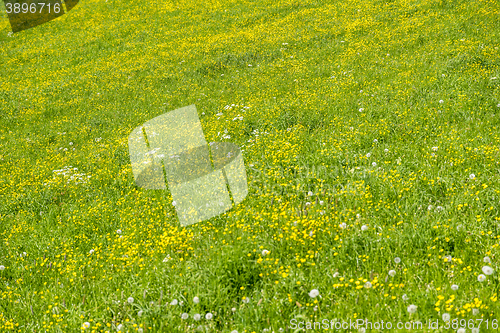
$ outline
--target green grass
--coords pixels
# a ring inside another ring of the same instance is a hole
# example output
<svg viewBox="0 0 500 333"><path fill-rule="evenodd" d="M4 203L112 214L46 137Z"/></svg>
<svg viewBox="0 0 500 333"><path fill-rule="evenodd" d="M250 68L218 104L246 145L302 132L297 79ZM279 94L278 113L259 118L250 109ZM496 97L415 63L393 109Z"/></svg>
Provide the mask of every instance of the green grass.
<svg viewBox="0 0 500 333"><path fill-rule="evenodd" d="M12 35L5 11L0 16L0 266L0 332L76 332L88 321L88 332L195 332L198 328L212 332L296 332L292 320L314 323L324 319L346 321L366 318L372 322L425 322L423 332L456 332L462 323L431 331L428 320L444 325L443 314L448 313L452 320L483 320L479 332L493 332L492 321L498 318L500 213L500 50L500 7L496 1L374 0L352 1L172 1L150 2L82 0L71 12L49 23ZM128 153L128 136L134 128L163 113L195 103L207 141L231 141L242 148L247 170L249 194L241 204L221 216L184 228L179 225L169 192L144 189L135 186ZM495 271L482 282L477 280L486 264ZM308 293L317 288L320 296L313 298ZM53 171L67 167L67 176ZM408 306L417 305L417 312L409 313ZM226 130L231 139L221 139ZM170 305L174 299L184 304Z"/></svg>

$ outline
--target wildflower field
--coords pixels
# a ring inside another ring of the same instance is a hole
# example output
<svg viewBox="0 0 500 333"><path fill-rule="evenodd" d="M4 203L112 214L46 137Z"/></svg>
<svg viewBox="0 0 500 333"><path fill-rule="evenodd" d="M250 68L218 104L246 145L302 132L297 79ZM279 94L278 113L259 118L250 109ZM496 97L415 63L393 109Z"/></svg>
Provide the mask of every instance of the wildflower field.
<svg viewBox="0 0 500 333"><path fill-rule="evenodd" d="M3 3L0 7L0 332L320 332L356 320L392 322L391 332L497 332L500 325L499 287L500 191L500 3L492 0L302 0L228 0L186 1L84 0L59 19L12 35ZM243 202L224 214L188 227L180 227L169 191L141 189L134 182L128 150L128 136L134 128L159 115L195 103L207 141L233 142L242 148L250 191ZM364 325L336 330L347 332L379 332L388 330ZM422 328L396 327L397 323L424 323Z"/></svg>

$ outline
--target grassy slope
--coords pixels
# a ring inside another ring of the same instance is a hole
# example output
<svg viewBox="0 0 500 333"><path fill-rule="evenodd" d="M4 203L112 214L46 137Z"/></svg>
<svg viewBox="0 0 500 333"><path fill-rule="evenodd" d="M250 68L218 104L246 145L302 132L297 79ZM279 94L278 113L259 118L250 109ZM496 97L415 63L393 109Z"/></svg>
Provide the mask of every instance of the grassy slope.
<svg viewBox="0 0 500 333"><path fill-rule="evenodd" d="M200 325L214 331L261 332L264 328L285 329L293 318L305 320L368 318L373 321L435 320L447 312L453 318L495 319L499 281L496 272L481 283L477 279L487 255L498 269L499 207L498 143L499 111L499 5L494 1L291 1L177 1L145 2L84 0L73 10L56 21L10 36L5 12L0 25L0 266L0 329L19 331L73 331L88 321L96 331L115 330L121 323L129 331L190 331ZM250 190L247 200L228 213L185 229L178 226L168 193L136 188L129 163L127 137L133 128L158 115L189 104L197 105L207 141L220 141L224 129L244 151ZM66 166L78 167L72 172L92 176L84 183L68 182L53 172ZM212 320L193 321L194 313L216 313ZM307 293L317 288L322 296L312 299ZM184 302L183 307L168 305L174 298ZM410 303L418 306L417 313L407 313ZM444 255L452 255L452 262L444 262Z"/></svg>

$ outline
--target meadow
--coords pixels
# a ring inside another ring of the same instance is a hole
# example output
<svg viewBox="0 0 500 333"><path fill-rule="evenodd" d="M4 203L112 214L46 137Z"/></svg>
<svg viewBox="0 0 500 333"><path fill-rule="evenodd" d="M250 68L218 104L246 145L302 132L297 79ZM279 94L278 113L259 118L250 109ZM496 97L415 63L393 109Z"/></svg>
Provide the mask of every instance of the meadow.
<svg viewBox="0 0 500 333"><path fill-rule="evenodd" d="M361 320L392 322L392 332L496 332L500 318L499 294L500 194L500 4L492 0L303 0L228 0L143 2L126 0L82 0L73 10L53 21L12 35L4 5L0 5L0 332L283 332L324 331L318 327L306 330L307 323L327 321L337 323ZM227 141L241 146L247 171L249 194L243 202L224 214L185 228L179 225L169 191L141 189L134 182L128 151L128 136L134 128L159 115L190 104L196 105L207 141ZM424 322L422 329L394 328L397 322L407 323ZM348 327L344 332L378 332L387 330ZM439 321L440 329L430 329L427 322Z"/></svg>

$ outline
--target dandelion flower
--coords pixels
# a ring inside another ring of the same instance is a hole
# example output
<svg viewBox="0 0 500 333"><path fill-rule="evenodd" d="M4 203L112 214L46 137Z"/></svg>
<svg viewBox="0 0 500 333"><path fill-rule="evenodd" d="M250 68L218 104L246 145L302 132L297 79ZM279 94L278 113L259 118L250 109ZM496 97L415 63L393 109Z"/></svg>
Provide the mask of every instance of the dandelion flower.
<svg viewBox="0 0 500 333"><path fill-rule="evenodd" d="M175 299L171 301L170 305L173 305L174 306L178 304L178 303L177 299Z"/></svg>
<svg viewBox="0 0 500 333"><path fill-rule="evenodd" d="M139 317L142 316L143 312L141 309L138 313L137 313Z"/></svg>
<svg viewBox="0 0 500 333"><path fill-rule="evenodd" d="M395 263L399 264L401 261L402 260L398 257L397 256L394 260Z"/></svg>
<svg viewBox="0 0 500 333"><path fill-rule="evenodd" d="M359 112L363 112L364 110L364 108L360 108L359 111Z"/></svg>
<svg viewBox="0 0 500 333"><path fill-rule="evenodd" d="M193 317L195 321L199 321L201 319L201 315L199 314L195 314Z"/></svg>
<svg viewBox="0 0 500 333"><path fill-rule="evenodd" d="M384 148L384 152L386 152L386 153L390 151L386 148L385 150Z"/></svg>
<svg viewBox="0 0 500 333"><path fill-rule="evenodd" d="M313 194L313 192L309 191L308 194L308 196L312 196Z"/></svg>
<svg viewBox="0 0 500 333"><path fill-rule="evenodd" d="M376 162L372 162L372 166L375 167L377 166L377 163Z"/></svg>
<svg viewBox="0 0 500 333"><path fill-rule="evenodd" d="M454 283L451 287L451 289L455 291L458 290L459 286L455 284Z"/></svg>
<svg viewBox="0 0 500 333"><path fill-rule="evenodd" d="M250 302L250 298L246 297L244 297L243 300L244 303L248 304Z"/></svg>
<svg viewBox="0 0 500 333"><path fill-rule="evenodd" d="M121 234L122 232L119 228L116 232L117 234Z"/></svg>
<svg viewBox="0 0 500 333"><path fill-rule="evenodd" d="M267 256L265 255L269 254L269 251L265 249L262 251L262 256Z"/></svg>
<svg viewBox="0 0 500 333"><path fill-rule="evenodd" d="M411 313L415 313L417 310L417 306L412 304L413 305L409 305L407 309L407 310L411 315Z"/></svg>
<svg viewBox="0 0 500 333"><path fill-rule="evenodd" d="M372 287L372 285L368 280L364 285L365 289L366 287L367 289Z"/></svg>
<svg viewBox="0 0 500 333"><path fill-rule="evenodd" d="M368 230L368 226L364 225L361 227L362 232L363 231L364 231Z"/></svg>
<svg viewBox="0 0 500 333"><path fill-rule="evenodd" d="M376 139L375 138L373 142L376 143L379 141Z"/></svg>
<svg viewBox="0 0 500 333"><path fill-rule="evenodd" d="M471 179L475 179L475 174L470 174L469 178Z"/></svg>
<svg viewBox="0 0 500 333"><path fill-rule="evenodd" d="M237 309L233 307L231 310L233 311L231 312L236 312Z"/></svg>
<svg viewBox="0 0 500 333"><path fill-rule="evenodd" d="M471 329L471 333L479 333L479 328L477 327L475 327Z"/></svg>
<svg viewBox="0 0 500 333"><path fill-rule="evenodd" d="M371 155L371 153L367 153L366 156L368 159Z"/></svg>
<svg viewBox="0 0 500 333"><path fill-rule="evenodd" d="M346 223L342 223L338 226L342 229L345 229L347 227Z"/></svg>
<svg viewBox="0 0 500 333"><path fill-rule="evenodd" d="M492 275L494 271L490 266L484 266L483 265L482 270L485 275Z"/></svg>
<svg viewBox="0 0 500 333"><path fill-rule="evenodd" d="M90 323L88 322L84 322L82 325L82 329L86 329L90 327Z"/></svg>
<svg viewBox="0 0 500 333"><path fill-rule="evenodd" d="M319 201L319 204L322 205L324 204L324 201Z"/></svg>
<svg viewBox="0 0 500 333"><path fill-rule="evenodd" d="M188 319L189 315L187 313L183 313L181 316L182 319L184 320Z"/></svg>
<svg viewBox="0 0 500 333"><path fill-rule="evenodd" d="M439 100L440 105L441 104L445 102L443 100Z"/></svg>
<svg viewBox="0 0 500 333"><path fill-rule="evenodd" d="M451 317L450 314L446 313L443 313L442 317L443 321L447 322L449 321Z"/></svg>
<svg viewBox="0 0 500 333"><path fill-rule="evenodd" d="M128 303L131 304L134 302L134 298L133 297L129 297L127 300Z"/></svg>
<svg viewBox="0 0 500 333"><path fill-rule="evenodd" d="M438 149L438 147L432 147L433 152L434 151L437 151Z"/></svg>
<svg viewBox="0 0 500 333"><path fill-rule="evenodd" d="M0 265L0 271L2 271L6 268L5 267L4 265Z"/></svg>
<svg viewBox="0 0 500 333"><path fill-rule="evenodd" d="M233 331L230 332L232 333L238 333L238 331L237 330L233 330Z"/></svg>
<svg viewBox="0 0 500 333"><path fill-rule="evenodd" d="M475 308L473 308L472 311L473 315L478 315L479 313L479 309Z"/></svg>
<svg viewBox="0 0 500 333"><path fill-rule="evenodd" d="M491 261L489 257L487 256L486 255L483 259L483 262L487 263L491 263Z"/></svg>
<svg viewBox="0 0 500 333"><path fill-rule="evenodd" d="M120 323L117 327L117 331L121 331L123 329L123 325L121 324Z"/></svg>
<svg viewBox="0 0 500 333"><path fill-rule="evenodd" d="M465 328L459 328L457 331L457 333L465 333L466 332Z"/></svg>
<svg viewBox="0 0 500 333"><path fill-rule="evenodd" d="M390 276L393 277L396 275L396 271L394 270L390 270L389 273Z"/></svg>
<svg viewBox="0 0 500 333"><path fill-rule="evenodd" d="M213 317L212 312L211 314L210 312L206 314L205 317L207 320L211 320Z"/></svg>
<svg viewBox="0 0 500 333"><path fill-rule="evenodd" d="M91 249L89 252L89 254L93 254L95 252L94 249Z"/></svg>
<svg viewBox="0 0 500 333"><path fill-rule="evenodd" d="M403 294L402 297L403 300L405 301L409 300L409 297L405 294Z"/></svg>
<svg viewBox="0 0 500 333"><path fill-rule="evenodd" d="M193 302L196 304L198 304L200 301L198 297L197 296L193 298Z"/></svg>
<svg viewBox="0 0 500 333"><path fill-rule="evenodd" d="M314 298L318 296L319 295L319 291L317 289L313 289L309 292L309 296L312 298Z"/></svg>
<svg viewBox="0 0 500 333"><path fill-rule="evenodd" d="M486 280L486 276L482 274L480 274L477 278L479 282L482 282Z"/></svg>

